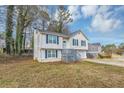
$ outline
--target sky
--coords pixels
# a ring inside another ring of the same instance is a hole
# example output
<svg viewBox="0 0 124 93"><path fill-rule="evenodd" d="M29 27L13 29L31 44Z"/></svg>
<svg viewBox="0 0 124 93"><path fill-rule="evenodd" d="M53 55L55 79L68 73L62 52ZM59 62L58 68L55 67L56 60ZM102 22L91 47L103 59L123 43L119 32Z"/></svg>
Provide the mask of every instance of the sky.
<svg viewBox="0 0 124 93"><path fill-rule="evenodd" d="M89 42L93 43L100 42L102 45L111 44L115 43L114 44L118 45L123 42L124 42L124 6L95 6L89 5L91 6L68 6L68 10L72 13L72 18L74 19L73 23L70 24L69 27L71 31L75 31L79 29L81 29L85 34L88 37L89 41Z"/></svg>
<svg viewBox="0 0 124 93"><path fill-rule="evenodd" d="M73 20L73 22L68 24L69 28L71 32L74 32L78 30L82 30L84 34L88 37L90 43L96 43L98 42L102 44L102 45L111 44L115 43L114 44L118 45L123 42L124 42L124 6L95 6L89 5L91 6L66 6L67 10L72 14L71 17ZM5 25L6 9L5 9L2 7L0 7L0 32L3 31L5 31ZM55 9L54 12L54 17L56 17L57 13L57 9ZM54 8L51 8L56 6L49 6L51 7L49 11L50 11Z"/></svg>
<svg viewBox="0 0 124 93"><path fill-rule="evenodd" d="M6 11L5 6L0 6L0 32L1 32L5 31L5 27L6 27L5 23L6 19Z"/></svg>

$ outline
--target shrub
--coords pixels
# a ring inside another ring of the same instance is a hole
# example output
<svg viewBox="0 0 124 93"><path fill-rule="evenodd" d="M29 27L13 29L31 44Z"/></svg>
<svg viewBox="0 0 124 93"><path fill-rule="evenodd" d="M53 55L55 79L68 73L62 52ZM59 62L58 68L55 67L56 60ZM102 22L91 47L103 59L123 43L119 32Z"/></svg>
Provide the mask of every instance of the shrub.
<svg viewBox="0 0 124 93"><path fill-rule="evenodd" d="M107 54L98 54L99 58L111 58L112 56L113 55Z"/></svg>

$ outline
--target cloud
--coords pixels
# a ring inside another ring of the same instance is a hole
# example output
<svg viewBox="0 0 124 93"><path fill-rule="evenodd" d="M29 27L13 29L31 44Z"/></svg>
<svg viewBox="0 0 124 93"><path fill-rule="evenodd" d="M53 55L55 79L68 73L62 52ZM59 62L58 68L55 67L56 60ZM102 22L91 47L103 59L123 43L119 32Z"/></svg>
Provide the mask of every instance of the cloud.
<svg viewBox="0 0 124 93"><path fill-rule="evenodd" d="M88 6L85 6L81 7L81 11L82 11L84 17L86 18L90 16L94 16L96 14L98 6L92 5Z"/></svg>
<svg viewBox="0 0 124 93"><path fill-rule="evenodd" d="M85 6L81 7L81 8L84 18L87 18L91 16L92 18L90 25L90 31L95 31L106 32L115 30L121 26L122 22L121 20L114 16L114 11L112 9L114 8L111 6Z"/></svg>
<svg viewBox="0 0 124 93"><path fill-rule="evenodd" d="M110 10L111 6L107 6L103 5L105 6L99 6L98 10L97 11L98 13L102 13L102 14L106 13Z"/></svg>
<svg viewBox="0 0 124 93"><path fill-rule="evenodd" d="M124 6L119 6L121 7L115 8L115 12L122 11L124 12Z"/></svg>
<svg viewBox="0 0 124 93"><path fill-rule="evenodd" d="M111 31L119 27L121 23L121 21L116 19L112 19L112 18L107 19L104 15L100 14L96 14L91 23L91 28L92 30L104 32Z"/></svg>
<svg viewBox="0 0 124 93"><path fill-rule="evenodd" d="M68 6L68 7L67 11L68 9L71 15L72 20L73 18L73 22L74 22L81 18L80 7L81 6Z"/></svg>

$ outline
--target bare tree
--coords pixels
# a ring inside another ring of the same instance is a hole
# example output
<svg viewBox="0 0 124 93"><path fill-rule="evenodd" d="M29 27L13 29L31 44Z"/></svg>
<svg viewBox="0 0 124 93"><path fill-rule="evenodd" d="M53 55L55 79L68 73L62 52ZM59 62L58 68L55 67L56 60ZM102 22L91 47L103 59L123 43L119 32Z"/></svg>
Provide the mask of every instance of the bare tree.
<svg viewBox="0 0 124 93"><path fill-rule="evenodd" d="M44 7L40 6L19 6L17 7L18 13L17 23L16 34L16 52L17 54L21 54L21 51L25 49L25 44L26 32L25 28L30 27L28 26L32 26L35 24L33 24L36 20L41 19L42 21L43 22L47 20L49 20L49 16L47 12L43 9L42 8ZM44 29L44 22L43 24L43 31Z"/></svg>
<svg viewBox="0 0 124 93"><path fill-rule="evenodd" d="M14 10L14 6L13 5L9 5L7 8L7 14L6 27L6 50L7 54L11 54L13 51L13 40L12 36L13 30L13 18Z"/></svg>

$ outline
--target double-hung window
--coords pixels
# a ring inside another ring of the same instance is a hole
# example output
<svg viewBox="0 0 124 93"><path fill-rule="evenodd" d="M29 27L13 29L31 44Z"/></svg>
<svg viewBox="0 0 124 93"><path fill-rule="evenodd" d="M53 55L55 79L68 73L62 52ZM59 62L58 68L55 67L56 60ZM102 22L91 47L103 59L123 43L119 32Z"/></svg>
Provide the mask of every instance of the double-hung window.
<svg viewBox="0 0 124 93"><path fill-rule="evenodd" d="M52 43L52 35L48 35L48 43Z"/></svg>
<svg viewBox="0 0 124 93"><path fill-rule="evenodd" d="M73 46L78 46L78 39L73 39Z"/></svg>
<svg viewBox="0 0 124 93"><path fill-rule="evenodd" d="M57 58L57 50L46 50L45 54L46 52L45 56L46 54L46 58Z"/></svg>
<svg viewBox="0 0 124 93"><path fill-rule="evenodd" d="M59 44L59 37L54 35L47 35L46 38L46 43L57 44Z"/></svg>
<svg viewBox="0 0 124 93"><path fill-rule="evenodd" d="M81 46L86 46L86 41L82 40L81 41Z"/></svg>
<svg viewBox="0 0 124 93"><path fill-rule="evenodd" d="M57 44L57 36L52 36L53 42L55 44Z"/></svg>

